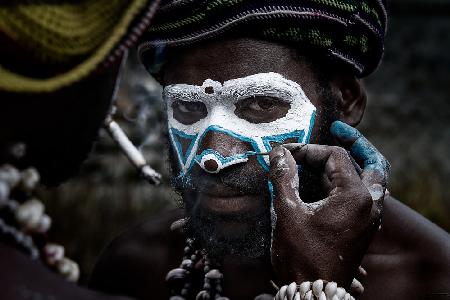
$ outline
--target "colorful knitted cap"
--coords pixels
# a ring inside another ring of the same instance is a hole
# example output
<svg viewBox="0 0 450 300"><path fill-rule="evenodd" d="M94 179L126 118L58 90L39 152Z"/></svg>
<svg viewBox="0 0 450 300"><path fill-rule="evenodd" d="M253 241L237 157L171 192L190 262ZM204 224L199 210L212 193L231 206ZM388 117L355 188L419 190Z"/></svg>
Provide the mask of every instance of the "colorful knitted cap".
<svg viewBox="0 0 450 300"><path fill-rule="evenodd" d="M142 32L146 29L158 5L160 0L86 0L74 1L70 0L34 1L16 0L6 4L0 4L0 91L27 93L34 93L51 92L70 85L86 77L100 68L105 68L121 56L124 51L135 43Z"/></svg>
<svg viewBox="0 0 450 300"><path fill-rule="evenodd" d="M146 42L140 46L141 59L145 64L154 63L156 49L193 44L200 41L215 38L225 34L260 38L278 42L283 42L304 49L305 47L327 58L344 64L352 69L357 76L363 77L374 71L380 62L383 54L387 17L385 0L163 0L152 25L145 34Z"/></svg>

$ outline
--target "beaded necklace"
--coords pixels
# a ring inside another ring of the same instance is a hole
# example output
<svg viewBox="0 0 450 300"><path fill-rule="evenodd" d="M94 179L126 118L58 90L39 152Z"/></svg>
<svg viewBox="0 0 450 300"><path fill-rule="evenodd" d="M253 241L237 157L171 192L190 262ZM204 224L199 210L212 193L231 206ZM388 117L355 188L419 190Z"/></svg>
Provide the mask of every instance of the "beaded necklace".
<svg viewBox="0 0 450 300"><path fill-rule="evenodd" d="M0 167L0 240L14 246L18 249L29 255L32 260L42 259L50 268L60 274L67 280L73 282L78 281L80 272L78 264L64 256L65 251L63 246L46 241L46 234L51 226L51 218L45 212L45 207L43 203L37 199L31 196L36 187L39 184L40 178L39 174L35 168L29 168L23 171L19 171L11 165L4 165ZM10 198L12 192L17 192L26 195L26 200L22 202L17 201Z"/></svg>

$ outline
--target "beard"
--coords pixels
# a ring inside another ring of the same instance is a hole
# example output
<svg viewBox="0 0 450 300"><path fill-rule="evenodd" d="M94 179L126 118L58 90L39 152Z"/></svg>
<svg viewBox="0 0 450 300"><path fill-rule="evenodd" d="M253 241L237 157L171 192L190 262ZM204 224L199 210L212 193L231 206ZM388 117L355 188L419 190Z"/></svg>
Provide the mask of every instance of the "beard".
<svg viewBox="0 0 450 300"><path fill-rule="evenodd" d="M207 251L209 257L219 261L230 255L245 258L257 258L270 257L272 234L273 209L271 209L271 197L268 188L268 175L262 168L258 168L258 172L245 166L232 166L223 170L218 174L208 174L196 168L187 176L173 176L171 182L176 192L180 194L183 200L180 206L184 207L188 218L187 229L187 235L194 238L201 247ZM243 194L258 195L262 209L254 213L243 213L223 214L212 212L200 204L199 194L209 186L208 185L218 183ZM311 143L333 145L333 139L329 130L333 121L337 119L337 99L332 93L330 88L322 88L323 102L317 113L316 126L319 125L317 134L311 138ZM302 201L310 203L323 199L326 195L321 183L322 175L303 165L299 172L299 194ZM169 160L172 174L179 174L180 170L173 148L169 146Z"/></svg>
<svg viewBox="0 0 450 300"><path fill-rule="evenodd" d="M270 253L271 237L271 226L270 197L268 186L267 173L259 167L256 175L254 168L248 168L244 166L233 166L225 169L218 174L208 174L197 168L193 168L189 176L177 177L172 177L172 184L176 191L181 195L183 200L182 204L188 217L187 230L187 235L194 238L202 248L206 250L209 257L215 260L220 260L229 255L236 257L256 258L265 256ZM236 212L224 214L212 211L201 204L202 200L202 192L208 189L208 186L219 184L236 192L243 195L252 195L258 203L258 209L244 213ZM170 159L172 171L177 170L177 162L171 149Z"/></svg>

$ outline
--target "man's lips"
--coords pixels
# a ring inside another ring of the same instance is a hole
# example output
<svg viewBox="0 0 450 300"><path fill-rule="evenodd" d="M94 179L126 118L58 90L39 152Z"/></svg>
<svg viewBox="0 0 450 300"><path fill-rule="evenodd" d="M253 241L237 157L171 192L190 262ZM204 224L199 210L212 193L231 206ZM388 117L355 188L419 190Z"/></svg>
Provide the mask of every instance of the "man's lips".
<svg viewBox="0 0 450 300"><path fill-rule="evenodd" d="M232 214L239 213L239 214L259 211L262 207L261 198L257 195L247 194L243 192L232 189L223 185L213 185L203 189L200 193L199 201L202 206L211 211L220 214Z"/></svg>

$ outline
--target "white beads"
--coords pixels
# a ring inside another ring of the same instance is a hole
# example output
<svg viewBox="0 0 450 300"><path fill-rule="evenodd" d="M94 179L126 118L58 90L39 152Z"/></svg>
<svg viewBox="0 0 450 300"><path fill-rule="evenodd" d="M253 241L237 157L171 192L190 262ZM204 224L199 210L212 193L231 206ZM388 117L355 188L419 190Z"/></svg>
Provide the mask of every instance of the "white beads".
<svg viewBox="0 0 450 300"><path fill-rule="evenodd" d="M307 282L304 282L300 284L299 289L300 295L302 299L304 299L306 294L311 288L311 284L308 280Z"/></svg>
<svg viewBox="0 0 450 300"><path fill-rule="evenodd" d="M46 262L51 266L55 265L64 258L65 251L63 246L61 246L57 244L52 244L50 243L44 246L44 254Z"/></svg>
<svg viewBox="0 0 450 300"><path fill-rule="evenodd" d="M286 286L282 286L278 292L276 296L276 300L284 300L286 296L287 286L285 285Z"/></svg>
<svg viewBox="0 0 450 300"><path fill-rule="evenodd" d="M22 204L16 209L15 214L16 219L21 226L26 230L38 233L44 233L48 231L51 225L51 220L49 216L44 213L44 205L40 201L36 199L32 199Z"/></svg>
<svg viewBox="0 0 450 300"><path fill-rule="evenodd" d="M297 284L294 282L292 282L287 288L287 299L289 300L293 300L294 297L297 291Z"/></svg>
<svg viewBox="0 0 450 300"><path fill-rule="evenodd" d="M12 166L5 165L0 167L0 209L6 208L13 213L20 229L15 228L8 225L0 218L0 229L3 233L13 237L17 243L28 251L33 259L39 258L39 251L35 246L32 238L28 233L44 234L50 229L52 222L51 218L45 214L45 208L42 202L36 199L32 199L27 201L22 204L9 198L11 190L16 188L28 195L35 189L39 182L40 178L39 174L36 169L30 168L20 172ZM45 262L64 276L69 281L75 282L79 279L80 273L78 264L64 256L64 247L54 244L46 244L42 250L42 257Z"/></svg>
<svg viewBox="0 0 450 300"><path fill-rule="evenodd" d="M41 233L41 234L45 233L50 229L52 222L51 218L47 215L44 214L39 221L35 229L37 233Z"/></svg>
<svg viewBox="0 0 450 300"><path fill-rule="evenodd" d="M345 289L341 288L338 287L337 290L336 295L337 295L339 300L342 300L344 297L346 293Z"/></svg>
<svg viewBox="0 0 450 300"><path fill-rule="evenodd" d="M21 187L24 191L31 192L36 187L40 180L40 176L36 169L32 168L29 168L21 172L21 176L22 178L21 183Z"/></svg>
<svg viewBox="0 0 450 300"><path fill-rule="evenodd" d="M75 282L78 281L80 273L79 270L78 264L71 260L67 258L63 258L63 259L59 261L56 265L56 267L59 273L67 280L71 282Z"/></svg>
<svg viewBox="0 0 450 300"><path fill-rule="evenodd" d="M38 199L33 199L26 202L19 206L15 214L16 219L22 227L24 227L27 229L32 229L36 228L44 212L44 206Z"/></svg>
<svg viewBox="0 0 450 300"><path fill-rule="evenodd" d="M362 284L355 278L354 278L351 285L351 290L356 293L360 295L361 294L364 292L364 288Z"/></svg>
<svg viewBox="0 0 450 300"><path fill-rule="evenodd" d="M336 293L337 291L337 283L333 282L329 282L325 287L325 293L328 300L331 300Z"/></svg>
<svg viewBox="0 0 450 300"><path fill-rule="evenodd" d="M313 293L316 298L319 298L321 291L322 293L323 287L323 281L319 279L313 282L312 287Z"/></svg>
<svg viewBox="0 0 450 300"><path fill-rule="evenodd" d="M11 189L13 188L20 182L21 178L20 173L17 169L10 165L4 165L0 167L0 181L5 183L8 184Z"/></svg>

